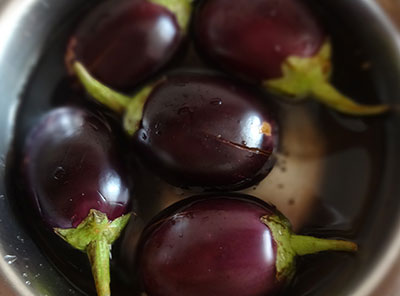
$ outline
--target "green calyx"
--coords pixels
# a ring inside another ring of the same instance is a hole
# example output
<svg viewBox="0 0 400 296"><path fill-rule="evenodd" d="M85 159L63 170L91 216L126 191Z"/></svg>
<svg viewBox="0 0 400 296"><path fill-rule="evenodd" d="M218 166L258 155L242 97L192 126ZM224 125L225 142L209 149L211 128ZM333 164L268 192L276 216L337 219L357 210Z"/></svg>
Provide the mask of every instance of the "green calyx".
<svg viewBox="0 0 400 296"><path fill-rule="evenodd" d="M182 31L185 33L187 32L192 12L192 0L149 0L154 3L162 6L166 8L172 12L175 16L178 23Z"/></svg>
<svg viewBox="0 0 400 296"><path fill-rule="evenodd" d="M81 63L75 62L73 66L75 72L78 78L85 89L95 100L117 113L124 114L123 122L125 131L130 135L132 135L139 129L142 118L144 106L149 96L156 85L157 84L150 84L144 87L137 93L131 97L116 91L103 84L92 76Z"/></svg>
<svg viewBox="0 0 400 296"><path fill-rule="evenodd" d="M111 246L120 235L127 224L131 216L131 214L124 215L112 221L108 220L107 215L97 210L92 209L84 220L75 228L65 229L55 228L53 231L73 247L84 252L88 255L91 264L93 277L95 281L96 288L98 296L110 296L110 267L109 262Z"/></svg>
<svg viewBox="0 0 400 296"><path fill-rule="evenodd" d="M327 40L315 56L308 58L293 56L288 57L282 66L282 70L283 76L280 78L263 81L263 86L268 89L289 96L295 100L300 100L307 97L310 97L339 112L350 115L375 115L383 113L389 110L389 106L384 104L380 105L366 105L357 103L339 92L334 86L329 83L332 69L331 62L331 44Z"/></svg>
<svg viewBox="0 0 400 296"><path fill-rule="evenodd" d="M137 93L132 99L130 104L128 105L125 113L123 125L125 130L128 134L132 136L139 128L143 113L143 109L146 101L153 89L153 86L145 86L142 90Z"/></svg>
<svg viewBox="0 0 400 296"><path fill-rule="evenodd" d="M260 218L261 222L267 226L270 230L274 240L277 245L276 265L277 277L278 281L290 280L294 273L295 269L295 257L304 255L317 253L323 251L338 251L355 252L358 248L357 244L348 241L338 240L323 239L307 236L296 235L292 233L290 222L282 215L279 214L275 215L268 215Z"/></svg>

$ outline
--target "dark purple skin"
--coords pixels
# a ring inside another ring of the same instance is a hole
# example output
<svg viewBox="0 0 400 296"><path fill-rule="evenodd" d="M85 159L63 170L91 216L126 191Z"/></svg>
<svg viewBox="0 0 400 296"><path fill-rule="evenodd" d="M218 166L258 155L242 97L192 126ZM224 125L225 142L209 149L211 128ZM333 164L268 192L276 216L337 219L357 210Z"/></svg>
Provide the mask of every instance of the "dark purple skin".
<svg viewBox="0 0 400 296"><path fill-rule="evenodd" d="M259 296L272 295L281 288L282 283L277 281L275 264L277 247L270 230L260 220L261 216L276 214L276 209L260 201L256 201L245 196L225 195L197 197L180 202L173 210L169 209L162 215L147 227L143 235L140 249L139 266L144 291L150 296L218 296L222 295L239 296Z"/></svg>
<svg viewBox="0 0 400 296"><path fill-rule="evenodd" d="M31 130L26 139L23 154L23 164L22 169L29 196L42 219L50 228L75 228L87 217L90 209L96 209L106 214L111 221L130 211L130 188L122 162L116 148L117 140L113 130L103 119L92 113L76 107L60 107L45 114L39 123Z"/></svg>
<svg viewBox="0 0 400 296"><path fill-rule="evenodd" d="M67 67L71 68L72 63L76 60L81 61L95 77L107 85L117 88L130 88L136 85L153 74L169 61L177 50L183 38L182 32L173 13L166 8L146 0L108 0L98 6L84 18L71 38L67 50L66 59Z"/></svg>
<svg viewBox="0 0 400 296"><path fill-rule="evenodd" d="M182 187L198 187L218 189L237 189L250 186L265 177L272 168L274 163L272 154L277 144L277 127L268 107L257 94L222 77L202 74L187 73L178 75L171 75L159 83L151 93L145 104L140 129L134 134L133 141L139 154L149 166L170 183ZM263 123L270 128L270 134L263 133L260 127Z"/></svg>
<svg viewBox="0 0 400 296"><path fill-rule="evenodd" d="M282 74L281 68L282 64L288 56L309 57L315 55L326 40L326 35L315 17L302 0L234 0L209 0L203 2L198 11L195 20L195 28L196 40L200 49L214 61L230 72L238 74L256 82L260 82L267 79L280 78Z"/></svg>

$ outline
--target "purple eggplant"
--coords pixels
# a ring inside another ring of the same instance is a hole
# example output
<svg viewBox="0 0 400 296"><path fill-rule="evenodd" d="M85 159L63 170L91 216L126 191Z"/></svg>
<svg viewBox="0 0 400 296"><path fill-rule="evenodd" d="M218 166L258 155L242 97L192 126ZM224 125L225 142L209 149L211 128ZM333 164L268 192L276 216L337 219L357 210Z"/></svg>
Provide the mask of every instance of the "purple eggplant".
<svg viewBox="0 0 400 296"><path fill-rule="evenodd" d="M116 92L94 80L78 62L75 68L81 81L91 95L99 101L115 111L124 113L124 129L131 135L136 153L156 172L165 180L174 185L182 187L201 187L209 189L237 189L250 186L265 177L272 168L274 163L272 155L277 146L278 134L277 124L265 102L256 93L222 77L195 73L189 73L170 75L151 85L145 87L131 98Z"/></svg>
<svg viewBox="0 0 400 296"><path fill-rule="evenodd" d="M191 5L189 0L108 0L96 7L85 16L70 39L65 57L67 66L72 74L72 65L75 60L79 60L92 72L95 77L109 85L118 88L130 88L156 72L172 58L179 48L186 34L191 11Z"/></svg>
<svg viewBox="0 0 400 296"><path fill-rule="evenodd" d="M220 295L241 296L268 296L275 295L289 282L295 271L295 257L329 250L353 252L357 250L357 244L348 241L321 239L308 236L297 235L292 232L290 222L274 207L258 199L244 195L224 194L222 195L198 196L184 200L167 209L154 219L144 231L138 248L138 271L144 292L149 296L188 296Z"/></svg>
<svg viewBox="0 0 400 296"><path fill-rule="evenodd" d="M112 244L118 237L130 218L131 192L131 186L117 148L115 132L104 119L83 109L75 107L59 107L45 114L37 125L31 130L26 138L23 153L22 173L29 197L32 201L34 208L46 225L73 247L87 253L90 261L98 295L103 296L110 295L110 282L109 265L110 249Z"/></svg>
<svg viewBox="0 0 400 296"><path fill-rule="evenodd" d="M203 1L198 10L195 19L195 37L200 50L215 62L230 72L261 85L267 89L283 94L297 100L307 97L311 97L340 112L352 115L374 115L388 111L388 105L368 105L357 103L339 92L329 81L332 72L331 57L331 44L329 38L319 22L302 0L210 0Z"/></svg>

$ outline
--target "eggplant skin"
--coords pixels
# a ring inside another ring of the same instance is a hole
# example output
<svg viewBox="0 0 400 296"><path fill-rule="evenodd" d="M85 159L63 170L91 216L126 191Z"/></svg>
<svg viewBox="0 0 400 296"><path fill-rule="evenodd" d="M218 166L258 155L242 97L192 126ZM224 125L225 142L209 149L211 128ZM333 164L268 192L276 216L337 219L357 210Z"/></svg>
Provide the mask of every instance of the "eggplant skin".
<svg viewBox="0 0 400 296"><path fill-rule="evenodd" d="M153 89L144 106L141 126L134 135L133 140L136 150L148 166L165 180L176 186L189 188L196 187L221 190L235 190L248 187L262 180L271 170L274 164L272 153L277 149L278 135L278 125L273 115L272 104L268 104L265 96L221 76L201 73L180 73L168 76Z"/></svg>
<svg viewBox="0 0 400 296"><path fill-rule="evenodd" d="M226 295L241 296L272 295L281 288L282 282L277 281L275 264L276 260L277 248L269 228L260 221L260 217L276 214L276 210L271 206L259 200L243 195L231 194L206 195L189 198L172 207L159 216L146 228L141 240L138 260L142 284L145 292L152 296L162 296L166 295L183 296Z"/></svg>
<svg viewBox="0 0 400 296"><path fill-rule="evenodd" d="M227 0L213 0L205 1L200 6L195 17L195 32L198 48L220 66L230 73L234 73L251 81L259 82L282 77L282 65L288 57L293 56L307 58L316 55L328 38L320 22L302 0L237 0L233 1Z"/></svg>
<svg viewBox="0 0 400 296"><path fill-rule="evenodd" d="M65 57L66 65L72 74L72 66L75 61L83 63L94 76L107 85L120 89L130 89L154 74L172 59L179 48L184 38L183 30L179 26L176 16L165 7L146 0L126 0L118 1L108 0L95 7L89 14L85 15L70 38Z"/></svg>
<svg viewBox="0 0 400 296"><path fill-rule="evenodd" d="M50 111L43 116L38 124L33 127L26 138L23 150L22 174L31 203L46 225L52 228L70 228L77 227L87 216L91 209L99 210L107 215L111 221L130 211L130 181L128 177L118 150L118 141L111 127L106 121L93 113L77 107L60 107Z"/></svg>

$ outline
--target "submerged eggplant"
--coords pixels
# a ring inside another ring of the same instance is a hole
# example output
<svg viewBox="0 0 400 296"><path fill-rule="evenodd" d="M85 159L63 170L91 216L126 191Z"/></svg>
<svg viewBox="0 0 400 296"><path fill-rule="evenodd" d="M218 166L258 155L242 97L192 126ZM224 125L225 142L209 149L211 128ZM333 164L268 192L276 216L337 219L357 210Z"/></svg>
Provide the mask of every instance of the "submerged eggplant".
<svg viewBox="0 0 400 296"><path fill-rule="evenodd" d="M290 222L274 207L258 199L246 195L220 194L222 195L199 196L190 198L171 206L154 219L145 229L140 242L137 260L139 273L144 292L149 296L188 296L220 295L243 296L268 296L275 295L289 282L295 271L295 257L303 255L332 250L353 252L357 250L357 244L348 241L321 239L292 233Z"/></svg>
<svg viewBox="0 0 400 296"><path fill-rule="evenodd" d="M96 7L85 16L70 39L65 58L68 69L73 73L72 66L75 61L79 60L92 72L95 77L107 84L117 88L130 88L152 75L169 61L178 50L186 34L191 12L191 4L189 0L108 0Z"/></svg>
<svg viewBox="0 0 400 296"><path fill-rule="evenodd" d="M201 3L195 18L195 37L199 48L216 63L230 72L259 84L265 88L285 95L295 100L311 97L337 111L352 115L373 115L385 112L390 108L386 105L367 105L355 102L338 91L329 81L332 72L331 57L331 43L329 38L319 22L310 10L302 0L212 0Z"/></svg>
<svg viewBox="0 0 400 296"><path fill-rule="evenodd" d="M37 125L33 127L26 138L23 153L22 173L27 191L35 210L42 219L44 223L73 247L87 253L90 261L98 295L103 296L110 295L110 288L109 259L111 246L118 237L130 218L131 193L130 186L122 160L119 156L116 141L112 128L100 117L83 109L75 107L59 107L45 114Z"/></svg>

